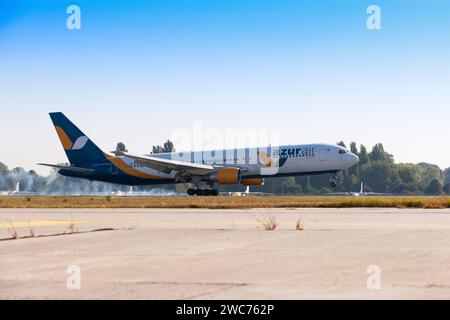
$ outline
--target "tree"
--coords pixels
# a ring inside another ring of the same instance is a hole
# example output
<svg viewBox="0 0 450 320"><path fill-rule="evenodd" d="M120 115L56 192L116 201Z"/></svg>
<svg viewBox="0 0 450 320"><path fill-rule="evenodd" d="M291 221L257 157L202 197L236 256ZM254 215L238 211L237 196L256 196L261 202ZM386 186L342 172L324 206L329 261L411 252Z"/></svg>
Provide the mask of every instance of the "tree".
<svg viewBox="0 0 450 320"><path fill-rule="evenodd" d="M8 167L4 164L1 162L0 163L0 174L8 170Z"/></svg>
<svg viewBox="0 0 450 320"><path fill-rule="evenodd" d="M175 152L175 149L173 143L169 140L167 140L163 145L163 146L158 145L152 147L152 153L166 153Z"/></svg>
<svg viewBox="0 0 450 320"><path fill-rule="evenodd" d="M359 175L360 163L358 163L358 164L348 169L348 175L356 177L356 180L359 180ZM353 154L358 155L358 150L357 146L355 142L351 142L350 145L350 150ZM347 183L347 187L351 187L353 183L353 181Z"/></svg>
<svg viewBox="0 0 450 320"><path fill-rule="evenodd" d="M270 193L281 193L282 191L282 186L285 178L279 177L270 177L264 179L264 184L261 188L261 192L262 191Z"/></svg>
<svg viewBox="0 0 450 320"><path fill-rule="evenodd" d="M116 152L120 153L121 152L128 152L128 151L124 143L120 142L118 144L117 142L116 151Z"/></svg>
<svg viewBox="0 0 450 320"><path fill-rule="evenodd" d="M329 174L323 174L319 175L313 175L309 177L309 182L310 186L317 190L321 188L322 187L327 187L329 186L330 176Z"/></svg>
<svg viewBox="0 0 450 320"><path fill-rule="evenodd" d="M369 161L369 159L366 147L365 146L361 144L360 147L360 151L358 155L360 159L360 164L363 165L368 163Z"/></svg>
<svg viewBox="0 0 450 320"><path fill-rule="evenodd" d="M420 182L421 176L421 172L417 165L413 164L406 164L403 163L396 165L396 168L401 181L402 182L408 184L416 184L416 185Z"/></svg>
<svg viewBox="0 0 450 320"><path fill-rule="evenodd" d="M393 157L392 155L386 152L385 151L383 145L380 143L378 143L374 145L370 154L369 155L370 160L373 161L386 161L392 163L394 162Z"/></svg>
<svg viewBox="0 0 450 320"><path fill-rule="evenodd" d="M388 192L392 184L392 166L386 162L379 161L375 162L372 162L366 165L361 168L361 177L364 182L372 191L379 192Z"/></svg>
<svg viewBox="0 0 450 320"><path fill-rule="evenodd" d="M163 152L163 147L162 147L159 145L155 146L153 146L152 149L152 153L163 153L164 151Z"/></svg>
<svg viewBox="0 0 450 320"><path fill-rule="evenodd" d="M421 179L420 186L421 184L421 189L424 190L429 186L432 180L437 179L441 184L442 186L443 177L442 172L439 166L432 164L422 162L422 163L417 164L417 166L421 172Z"/></svg>
<svg viewBox="0 0 450 320"><path fill-rule="evenodd" d="M443 192L448 195L450 195L450 183L447 183L443 188Z"/></svg>
<svg viewBox="0 0 450 320"><path fill-rule="evenodd" d="M346 146L344 142L342 141L341 141L336 144L340 146L341 146L345 148L346 148Z"/></svg>
<svg viewBox="0 0 450 320"><path fill-rule="evenodd" d="M349 175L345 180L345 185L346 191L359 190L360 183L359 179L360 180L356 175Z"/></svg>
<svg viewBox="0 0 450 320"><path fill-rule="evenodd" d="M358 150L357 147L356 142L351 142L350 145L350 150L353 154L357 155L358 154Z"/></svg>
<svg viewBox="0 0 450 320"><path fill-rule="evenodd" d="M392 193L397 194L406 194L408 195L420 193L419 191L420 191L417 185L410 183L406 183L402 182L393 187L392 192Z"/></svg>
<svg viewBox="0 0 450 320"><path fill-rule="evenodd" d="M450 167L448 168L447 168L443 171L443 175L444 183L446 184L450 184ZM1 173L1 168L0 171Z"/></svg>
<svg viewBox="0 0 450 320"><path fill-rule="evenodd" d="M164 144L164 149L163 147L164 152L170 153L171 152L175 152L175 149L173 143L169 140L167 140Z"/></svg>
<svg viewBox="0 0 450 320"><path fill-rule="evenodd" d="M443 190L441 182L437 179L433 179L425 190L425 193L428 195L438 195L442 194Z"/></svg>
<svg viewBox="0 0 450 320"><path fill-rule="evenodd" d="M296 182L294 177L288 177L284 183L283 181L283 188L282 186L283 192L284 193L291 194L295 194L300 193L302 189Z"/></svg>

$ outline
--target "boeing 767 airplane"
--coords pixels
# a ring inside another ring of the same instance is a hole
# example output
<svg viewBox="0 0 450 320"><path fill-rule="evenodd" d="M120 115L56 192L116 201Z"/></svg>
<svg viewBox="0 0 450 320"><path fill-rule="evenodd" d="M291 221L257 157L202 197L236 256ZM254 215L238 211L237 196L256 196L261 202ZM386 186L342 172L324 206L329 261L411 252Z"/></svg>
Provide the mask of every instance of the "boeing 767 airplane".
<svg viewBox="0 0 450 320"><path fill-rule="evenodd" d="M50 113L51 119L71 165L39 164L56 168L61 175L111 183L129 185L147 185L177 183L191 183L196 187L188 189L188 195L218 195L218 190L214 188L214 184L241 184L245 186L262 185L265 177L293 176L300 175L330 174L330 186L335 188L337 180L337 172L348 169L359 162L359 157L338 145L322 144L289 145L285 146L220 150L197 151L136 155L125 152L117 152L113 155L107 154L100 149L62 113Z"/></svg>

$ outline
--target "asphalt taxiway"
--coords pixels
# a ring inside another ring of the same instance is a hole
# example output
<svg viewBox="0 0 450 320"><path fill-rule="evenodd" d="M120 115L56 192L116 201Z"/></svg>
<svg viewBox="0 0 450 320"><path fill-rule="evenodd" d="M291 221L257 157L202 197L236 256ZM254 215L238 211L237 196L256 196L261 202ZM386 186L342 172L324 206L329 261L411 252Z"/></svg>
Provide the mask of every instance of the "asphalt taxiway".
<svg viewBox="0 0 450 320"><path fill-rule="evenodd" d="M10 239L16 230L18 239L0 241L0 299L28 298L153 299L354 299L450 299L450 210L414 209L379 209L353 208L349 209L261 209L239 210L177 209L0 209L0 239ZM273 231L265 231L261 222L268 216L275 216L279 226ZM79 268L79 289L70 286L73 267ZM303 221L304 230L295 230L298 219Z"/></svg>

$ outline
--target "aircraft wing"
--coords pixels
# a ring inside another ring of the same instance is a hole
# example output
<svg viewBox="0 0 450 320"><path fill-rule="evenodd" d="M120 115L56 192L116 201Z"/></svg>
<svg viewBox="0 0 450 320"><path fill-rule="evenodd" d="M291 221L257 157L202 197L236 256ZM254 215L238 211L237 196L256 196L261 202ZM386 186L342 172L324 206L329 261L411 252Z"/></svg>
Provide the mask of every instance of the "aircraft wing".
<svg viewBox="0 0 450 320"><path fill-rule="evenodd" d="M137 156L126 153L122 153L122 155L135 160L135 162L139 164L167 174L173 171L178 171L186 173L193 175L204 175L210 173L214 171L214 167L210 165L193 163L182 161L173 160L156 157L148 156Z"/></svg>

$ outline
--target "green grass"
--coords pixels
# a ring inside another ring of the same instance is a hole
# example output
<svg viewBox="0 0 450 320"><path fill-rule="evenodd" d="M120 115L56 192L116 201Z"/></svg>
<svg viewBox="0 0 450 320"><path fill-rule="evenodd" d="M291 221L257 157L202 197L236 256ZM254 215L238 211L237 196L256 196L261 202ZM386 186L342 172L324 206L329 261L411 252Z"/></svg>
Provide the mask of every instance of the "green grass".
<svg viewBox="0 0 450 320"><path fill-rule="evenodd" d="M62 197L55 196L33 197L31 202L25 197L5 197L0 197L0 208L209 208L213 209L260 208L310 208L314 207L323 208L375 207L412 208L450 208L450 198L445 196L439 197L368 197L324 196L273 196L263 197L257 196L235 197L226 196L210 197L186 197L182 196L166 197L115 197L111 196L87 197Z"/></svg>

